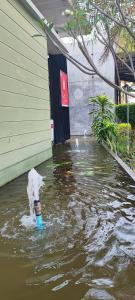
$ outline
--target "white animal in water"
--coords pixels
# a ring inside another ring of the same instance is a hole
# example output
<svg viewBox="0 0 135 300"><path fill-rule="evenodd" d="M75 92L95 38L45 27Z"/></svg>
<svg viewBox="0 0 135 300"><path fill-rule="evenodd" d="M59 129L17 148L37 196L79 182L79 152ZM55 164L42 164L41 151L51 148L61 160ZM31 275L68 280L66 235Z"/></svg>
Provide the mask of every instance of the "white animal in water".
<svg viewBox="0 0 135 300"><path fill-rule="evenodd" d="M34 168L30 171L29 170L28 177L27 194L28 195L30 211L30 215L33 220L35 220L34 201L35 200L39 200L39 193L40 189L44 184L43 180L44 180L45 177L41 176Z"/></svg>

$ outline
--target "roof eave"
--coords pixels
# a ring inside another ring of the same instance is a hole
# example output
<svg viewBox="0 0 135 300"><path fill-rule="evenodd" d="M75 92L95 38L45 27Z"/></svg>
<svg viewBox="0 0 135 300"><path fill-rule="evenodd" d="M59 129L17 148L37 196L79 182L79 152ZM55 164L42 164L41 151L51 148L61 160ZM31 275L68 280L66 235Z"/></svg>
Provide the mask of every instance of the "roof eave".
<svg viewBox="0 0 135 300"><path fill-rule="evenodd" d="M20 0L21 3L27 10L37 21L44 20L46 24L47 22L47 20L45 18L33 3L31 0ZM54 29L52 28L50 32L52 39L55 39L53 40L58 42L57 43L64 51L68 53L68 51L62 42L60 38Z"/></svg>

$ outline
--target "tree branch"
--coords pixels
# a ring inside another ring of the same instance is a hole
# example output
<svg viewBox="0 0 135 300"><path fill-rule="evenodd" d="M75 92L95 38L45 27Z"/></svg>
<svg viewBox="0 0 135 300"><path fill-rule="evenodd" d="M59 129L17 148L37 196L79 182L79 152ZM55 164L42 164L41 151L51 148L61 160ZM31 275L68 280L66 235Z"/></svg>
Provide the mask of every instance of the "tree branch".
<svg viewBox="0 0 135 300"><path fill-rule="evenodd" d="M131 35L134 40L135 40L135 36L128 26L126 20L125 16L122 10L120 5L120 1L119 0L115 0L119 11L121 15L122 19L126 29L130 35Z"/></svg>
<svg viewBox="0 0 135 300"><path fill-rule="evenodd" d="M110 15L100 7L94 3L92 2L94 1L90 1L90 4L98 11L103 15L119 26L126 29L130 34L135 41L135 36L128 26L127 25L126 20L125 22L124 14L122 12L120 7L118 6L119 11L122 17L123 22L120 22L116 19ZM118 0L114 0L116 1ZM88 1L89 3L89 0Z"/></svg>
<svg viewBox="0 0 135 300"><path fill-rule="evenodd" d="M64 49L57 44L53 39L49 33L47 29L46 31L44 28L46 34L51 41L60 52L64 54L62 55L66 55L64 56L71 62L81 71L86 74L91 76L95 75L95 72L92 70L91 70L84 65L80 63L80 62L75 59L65 51L64 50Z"/></svg>

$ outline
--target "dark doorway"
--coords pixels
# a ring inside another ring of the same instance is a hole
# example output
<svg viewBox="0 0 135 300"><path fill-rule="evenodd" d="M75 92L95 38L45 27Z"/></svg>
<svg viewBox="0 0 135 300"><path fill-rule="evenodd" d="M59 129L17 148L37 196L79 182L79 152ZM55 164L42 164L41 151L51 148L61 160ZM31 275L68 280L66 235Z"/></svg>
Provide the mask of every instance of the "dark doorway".
<svg viewBox="0 0 135 300"><path fill-rule="evenodd" d="M51 112L51 118L53 119L54 123L54 144L63 143L67 140L70 139L70 133L69 112L69 107L63 107L61 103L61 98L60 77L60 71L62 71L67 74L67 62L65 57L61 54L57 55L49 55L49 72L50 88L50 92Z"/></svg>

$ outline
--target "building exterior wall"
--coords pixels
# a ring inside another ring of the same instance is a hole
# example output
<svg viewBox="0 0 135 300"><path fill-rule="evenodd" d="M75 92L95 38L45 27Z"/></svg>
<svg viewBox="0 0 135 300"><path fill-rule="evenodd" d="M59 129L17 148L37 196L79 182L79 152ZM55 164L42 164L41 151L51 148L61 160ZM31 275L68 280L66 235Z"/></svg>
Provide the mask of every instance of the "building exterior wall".
<svg viewBox="0 0 135 300"><path fill-rule="evenodd" d="M68 60L68 68L69 86L70 120L70 127L71 135L83 135L85 131L90 135L91 131L92 115L91 118L88 114L91 108L89 104L89 97L90 97L105 93L109 97L112 102L114 102L114 89L109 86L101 79L95 75L94 77L84 74L71 63ZM114 64L113 60L111 56L109 56L105 64L101 64L99 60L103 50L102 44L98 43L92 45L87 42L87 47L90 53L93 54L93 58L97 65L99 70L109 79L114 81ZM63 42L65 43L66 47L71 55L73 56L79 61L86 65L87 63L81 53L76 43L72 40L67 38L63 38Z"/></svg>
<svg viewBox="0 0 135 300"><path fill-rule="evenodd" d="M48 81L48 65L47 42L45 38L39 36L35 37L32 36L39 33L39 25L19 3L19 1L11 0L5 0L0 2L0 186L18 176L33 167L50 158L52 154L51 143L50 114L49 92Z"/></svg>

